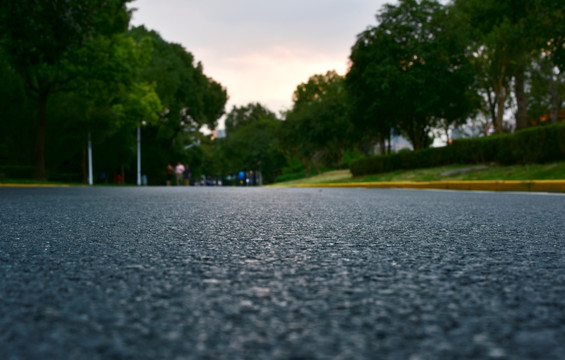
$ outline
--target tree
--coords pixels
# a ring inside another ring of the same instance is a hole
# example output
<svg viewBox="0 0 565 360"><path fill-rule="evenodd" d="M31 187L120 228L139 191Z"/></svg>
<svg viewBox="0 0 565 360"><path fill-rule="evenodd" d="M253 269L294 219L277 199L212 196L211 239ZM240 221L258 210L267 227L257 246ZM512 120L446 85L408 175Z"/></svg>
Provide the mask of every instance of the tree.
<svg viewBox="0 0 565 360"><path fill-rule="evenodd" d="M234 174L241 170L260 172L264 183L271 183L280 174L285 163L285 159L284 155L280 150L278 136L278 132L283 122L268 115L255 120L248 122L244 125L241 125L221 143L225 168L223 172Z"/></svg>
<svg viewBox="0 0 565 360"><path fill-rule="evenodd" d="M347 100L344 83L344 77L332 70L324 74L317 74L310 77L307 82L299 84L293 94L293 108L286 113L286 119L283 126L282 137L282 144L287 152L298 157L303 163L307 175L312 162L319 173L319 162L323 160L332 165L339 166L346 148L350 141L350 126Z"/></svg>
<svg viewBox="0 0 565 360"><path fill-rule="evenodd" d="M209 153L201 149L197 149L199 144L203 144L203 139L199 131L201 127L205 125L212 129L216 127L219 118L223 115L228 97L226 89L219 83L205 75L202 64L195 61L194 56L183 48L180 44L170 43L161 38L158 32L147 30L144 26L132 28L127 34L138 42L147 41L151 44L152 50L149 61L141 70L139 78L146 83L155 85L155 90L161 102L162 107L158 121L143 127L142 132L142 150L146 155L142 159L142 166L148 173L150 181L157 183L162 178L162 170L167 163L173 161L189 162L195 174L200 171L201 156Z"/></svg>
<svg viewBox="0 0 565 360"><path fill-rule="evenodd" d="M464 54L464 49L450 19L447 9L434 0L401 0L398 5L385 5L377 17L379 24L361 33L352 49L350 70L347 76L347 83L352 102L355 122L366 128L370 128L383 139L387 136L391 128L398 128L410 141L415 149L425 148L431 144L430 132L442 118L450 123L464 119L474 106L470 94L472 79Z"/></svg>
<svg viewBox="0 0 565 360"><path fill-rule="evenodd" d="M233 106L231 110L227 115L225 121L226 135L229 136L234 133L237 129L254 122L268 118L273 120L277 119L276 114L271 111L261 104L259 103L250 103L241 107Z"/></svg>
<svg viewBox="0 0 565 360"><path fill-rule="evenodd" d="M49 97L55 93L75 90L83 83L90 67L97 65L91 61L93 55L89 50L98 50L97 46L86 47L126 30L130 15L126 7L127 0L55 0L47 2L39 2L31 0L16 1L4 0L0 3L0 45L5 51L8 61L21 76L24 82L27 95L37 103L37 135L35 160L36 166L35 178L45 179L45 136L47 128L47 105Z"/></svg>
<svg viewBox="0 0 565 360"><path fill-rule="evenodd" d="M559 114L565 103L565 73L559 72L548 56L544 56L532 65L530 90L529 93L528 117L533 124L539 124L541 120L554 123L558 121Z"/></svg>
<svg viewBox="0 0 565 360"><path fill-rule="evenodd" d="M543 41L540 46L544 54L550 57L551 62L558 67L561 72L565 72L565 2L558 0L535 0L536 8L536 20L533 28L537 33L541 33Z"/></svg>
<svg viewBox="0 0 565 360"><path fill-rule="evenodd" d="M129 35L138 40L147 39L152 43L153 51L149 64L142 69L140 78L147 82L156 84L156 91L165 109L164 118L177 125L177 132L189 128L207 126L212 129L216 127L219 118L224 114L226 102L228 98L227 91L222 85L205 75L202 63L196 63L193 54L185 50L180 44L170 43L162 39L159 34L154 31L150 31L141 26L130 29Z"/></svg>
<svg viewBox="0 0 565 360"><path fill-rule="evenodd" d="M242 170L261 172L264 183L270 183L279 175L285 162L284 154L280 151L278 133L282 123L272 111L260 103L250 103L242 106L233 106L231 111L226 115L226 139L214 139L217 169L222 175L235 174Z"/></svg>
<svg viewBox="0 0 565 360"><path fill-rule="evenodd" d="M456 0L453 7L455 12L465 19L460 28L470 34L469 47L472 53L472 60L477 66L477 77L483 94L488 101L493 124L497 133L503 133L503 118L513 91L516 107L516 129L527 128L528 100L527 88L529 68L533 60L546 48L557 50L555 45L562 42L562 34L558 34L555 29L559 29L559 18L563 16L564 3L547 0Z"/></svg>
<svg viewBox="0 0 565 360"><path fill-rule="evenodd" d="M34 129L32 121L34 113L31 109L33 108L33 103L26 97L23 81L10 64L6 60L0 48L0 87L0 163L5 166L9 165L12 166L24 164L27 165L33 163L33 147L34 143L29 139L33 139Z"/></svg>

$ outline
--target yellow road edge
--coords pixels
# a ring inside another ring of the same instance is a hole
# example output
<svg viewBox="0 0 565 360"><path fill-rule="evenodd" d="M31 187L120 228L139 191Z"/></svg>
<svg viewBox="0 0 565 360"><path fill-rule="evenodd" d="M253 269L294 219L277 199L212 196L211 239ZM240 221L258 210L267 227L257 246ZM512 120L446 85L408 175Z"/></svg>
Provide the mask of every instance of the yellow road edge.
<svg viewBox="0 0 565 360"><path fill-rule="evenodd" d="M565 180L502 180L496 181L483 180L479 181L424 181L382 182L337 183L311 184L299 184L294 187L325 187L368 188L400 188L423 189L465 190L498 191L515 191L538 192L565 192Z"/></svg>
<svg viewBox="0 0 565 360"><path fill-rule="evenodd" d="M71 185L59 184L24 184L6 183L0 183L0 187L68 187Z"/></svg>

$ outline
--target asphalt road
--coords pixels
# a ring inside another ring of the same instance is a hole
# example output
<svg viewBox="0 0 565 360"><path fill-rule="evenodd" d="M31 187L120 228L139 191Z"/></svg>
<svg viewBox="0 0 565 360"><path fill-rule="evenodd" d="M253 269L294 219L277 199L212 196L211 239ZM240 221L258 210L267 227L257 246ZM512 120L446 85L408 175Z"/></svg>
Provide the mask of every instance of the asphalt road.
<svg viewBox="0 0 565 360"><path fill-rule="evenodd" d="M565 195L401 190L351 189L185 188L79 187L75 188L0 188L0 356L4 359L510 359L564 359L565 350Z"/></svg>

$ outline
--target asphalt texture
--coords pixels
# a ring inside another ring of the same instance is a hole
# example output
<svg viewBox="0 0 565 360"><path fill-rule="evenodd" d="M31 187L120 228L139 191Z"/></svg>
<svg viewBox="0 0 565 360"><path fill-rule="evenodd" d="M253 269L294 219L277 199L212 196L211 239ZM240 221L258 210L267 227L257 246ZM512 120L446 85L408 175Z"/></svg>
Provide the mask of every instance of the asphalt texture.
<svg viewBox="0 0 565 360"><path fill-rule="evenodd" d="M68 188L0 188L0 356L4 359L497 359L564 359L565 353L565 195L410 190L346 189L186 188L76 187Z"/></svg>

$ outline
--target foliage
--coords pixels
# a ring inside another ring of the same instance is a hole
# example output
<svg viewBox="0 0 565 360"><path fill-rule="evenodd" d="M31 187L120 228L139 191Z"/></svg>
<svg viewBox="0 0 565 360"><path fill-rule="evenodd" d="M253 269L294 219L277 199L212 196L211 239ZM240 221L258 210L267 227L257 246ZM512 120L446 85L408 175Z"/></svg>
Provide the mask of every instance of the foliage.
<svg viewBox="0 0 565 360"><path fill-rule="evenodd" d="M248 171L260 171L264 183L272 183L281 172L281 168L285 165L285 157L279 149L278 133L282 124L280 120L274 118L274 114L261 106L257 107L255 103L239 108L234 107L231 114L237 113L238 117L231 132L226 139L218 139L218 145L221 149L221 153L223 163L221 167L223 175L235 174L241 170ZM243 113L242 109L260 109L260 111L246 111L244 116L239 116ZM256 117L259 112L264 115Z"/></svg>
<svg viewBox="0 0 565 360"><path fill-rule="evenodd" d="M388 138L391 128L397 128L408 137L415 149L425 148L431 144L430 132L438 123L439 118L451 123L463 119L472 109L469 94L472 78L469 74L463 50L463 45L458 40L456 30L450 27L449 14L438 2L430 0L401 0L398 5L385 5L377 17L379 25L370 28L359 35L350 55L351 69L347 76L347 83L352 99L354 120L359 127L371 129L381 138Z"/></svg>
<svg viewBox="0 0 565 360"><path fill-rule="evenodd" d="M536 127L520 131L513 134L501 135L483 138L455 140L449 147L425 149L412 152L366 158L352 163L351 170L354 176L380 173L403 169L412 169L433 167L454 164L472 164L496 162L504 165L515 164L521 164L542 163L565 160L565 143L561 140L565 139L565 124L556 124L552 125Z"/></svg>
<svg viewBox="0 0 565 360"><path fill-rule="evenodd" d="M45 136L47 128L47 102L50 95L63 91L73 91L80 87L92 72L90 67L95 67L98 63L92 61L99 49L96 45L117 34L126 30L129 19L129 13L126 8L126 0L103 1L99 0L57 0L46 2L39 2L31 0L24 0L15 2L5 0L0 3L0 46L4 49L6 58L23 80L27 95L37 103L37 114L38 120L36 150L36 178L45 180Z"/></svg>
<svg viewBox="0 0 565 360"><path fill-rule="evenodd" d="M281 134L281 144L287 154L299 158L308 174L312 162L319 174L321 162L338 166L341 162L345 151L350 142L351 135L347 101L343 78L334 71L329 71L325 74L312 75L307 82L298 85L293 95L293 108L286 113L286 117Z"/></svg>
<svg viewBox="0 0 565 360"><path fill-rule="evenodd" d="M0 86L0 164L7 165L26 166L33 163L33 155L34 125L31 120L34 116L34 105L27 97L25 93L24 84L21 78L7 62L3 53L0 49Z"/></svg>
<svg viewBox="0 0 565 360"><path fill-rule="evenodd" d="M508 109L513 89L516 109L515 116L517 129L527 128L528 100L527 87L528 77L528 69L532 61L542 53L556 60L557 43L562 44L563 38L555 29L561 29L565 20L564 6L562 2L541 0L455 0L453 13L462 18L460 30L470 35L467 44L470 50L470 57L476 67L475 74L479 89L486 99L489 113L496 133L504 133L503 118Z"/></svg>
<svg viewBox="0 0 565 360"><path fill-rule="evenodd" d="M561 111L564 107L565 103L565 73L557 71L555 66L548 57L543 57L533 62L531 66L530 85L528 108L528 117L530 124L535 125L545 122L557 122Z"/></svg>
<svg viewBox="0 0 565 360"><path fill-rule="evenodd" d="M208 138L202 135L199 130L203 125L215 129L219 118L223 115L228 96L226 90L222 85L205 75L202 64L196 63L193 55L185 50L180 44L170 43L161 38L158 32L147 30L144 26L131 28L127 35L139 43L148 42L152 49L148 63L140 69L140 78L144 83L153 85L162 105L158 120L152 123L147 123L142 128L142 169L148 175L150 184L164 184L164 170L167 163L175 163L179 161L190 164L193 179L214 171L215 164L213 147Z"/></svg>
<svg viewBox="0 0 565 360"><path fill-rule="evenodd" d="M86 149L88 133L92 134L95 180L111 183L117 175L134 180L136 148L136 127L142 125L142 167L152 183L162 183L166 163L170 161L198 161L205 151L194 148L206 138L198 131L201 125L216 126L218 119L223 113L228 94L222 86L205 75L201 64L195 64L193 56L178 45L165 42L155 33L138 27L125 34L129 15L124 6L121 13L116 6L126 2L84 2L78 10L72 6L80 6L76 1L60 2L55 1L49 4L39 4L30 14L40 17L55 9L64 9L72 14L54 20L53 24L42 23L43 19L25 19L40 27L67 26L73 16L83 16L82 11L90 11L89 6L101 5L94 13L90 13L84 39L76 39L75 43L62 46L58 57L36 56L36 63L31 64L35 53L32 44L49 50L52 43L71 41L55 31L48 40L31 33L16 34L12 36L27 36L24 40L11 38L9 31L2 35L2 47L7 48L19 42L22 48L32 55L23 65L18 63L18 54L0 50L0 71L9 82L3 82L0 86L2 116L0 126L0 153L3 163L31 164L33 156L33 129L37 127L31 119L35 115L40 119L39 133L44 132L46 174L52 179L66 178L75 181L85 180L87 174ZM20 10L2 2L2 8L21 14ZM38 99L42 85L48 90L44 97ZM35 112L28 110L33 102L40 104ZM34 6L25 2L24 10ZM98 179L99 174L105 174L105 180ZM104 27L100 30L92 22ZM196 165L195 172L203 171ZM111 14L103 13L111 9Z"/></svg>
<svg viewBox="0 0 565 360"><path fill-rule="evenodd" d="M225 121L226 136L231 135L240 128L253 122L254 122L266 119L270 119L274 120L277 119L276 114L271 111L261 104L259 103L249 103L248 105L237 107L239 106L233 106L231 110L227 115Z"/></svg>
<svg viewBox="0 0 565 360"><path fill-rule="evenodd" d="M164 40L154 31L149 31L144 26L131 28L128 35L139 41L149 41L153 49L149 62L141 71L141 79L146 82L156 84L156 91L165 110L162 114L162 118L168 120L175 128L173 134L187 129L198 128L206 125L211 129L216 128L218 119L223 115L227 98L227 91L218 83L204 74L202 63L195 63L194 56L179 44L169 43Z"/></svg>

